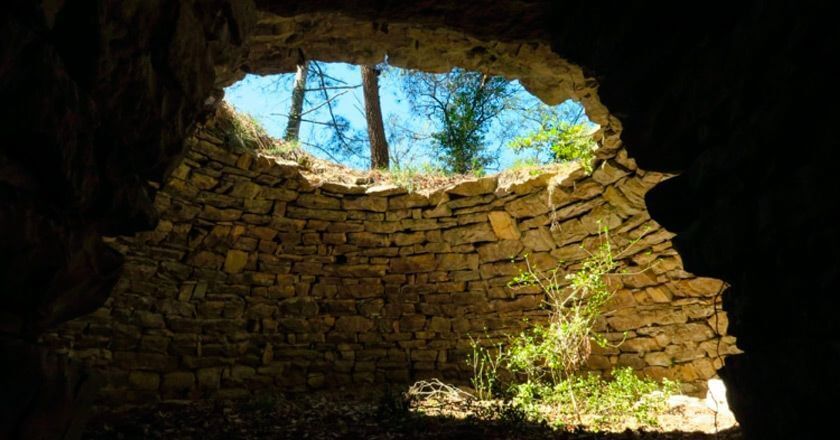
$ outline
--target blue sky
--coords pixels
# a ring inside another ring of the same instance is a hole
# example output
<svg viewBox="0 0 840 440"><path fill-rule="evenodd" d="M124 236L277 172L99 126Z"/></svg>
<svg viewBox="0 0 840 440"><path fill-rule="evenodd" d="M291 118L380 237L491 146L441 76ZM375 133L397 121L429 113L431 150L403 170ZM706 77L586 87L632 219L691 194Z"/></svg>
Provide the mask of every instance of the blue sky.
<svg viewBox="0 0 840 440"><path fill-rule="evenodd" d="M384 71L380 78L380 99L385 127L391 149L392 163L402 166L421 167L425 163L433 163L429 141L393 138L393 134L405 132L394 128L398 126L420 133L430 133L434 127L431 120L412 114L400 81L398 69L392 68ZM259 121L272 137L282 137L286 126L293 82L293 74L265 76L250 75L225 90L225 99L239 111L250 114ZM529 154L517 154L506 146L502 132L512 127L515 135L523 135L535 129L537 124L511 112L494 123L486 137L488 148L498 149L499 163L488 171L498 171L509 167L518 159L525 159ZM344 93L333 101L335 114L345 117L354 129L366 133L362 92L360 88L336 91ZM328 137L330 128L304 121L301 125L300 139L307 151L321 158L329 159L325 153L306 145L323 145ZM322 63L325 73L350 85L361 84L361 74L358 66L341 63ZM341 159L342 164L357 168L366 168L370 162L367 156ZM523 91L516 96L524 106L541 105L540 101L519 87ZM305 119L324 121L329 118L325 106L321 109L305 115ZM307 94L308 103L304 107L304 111L325 101L317 93L311 92ZM573 101L567 101L556 107L576 112L581 106ZM314 88L314 75L310 74L309 88Z"/></svg>

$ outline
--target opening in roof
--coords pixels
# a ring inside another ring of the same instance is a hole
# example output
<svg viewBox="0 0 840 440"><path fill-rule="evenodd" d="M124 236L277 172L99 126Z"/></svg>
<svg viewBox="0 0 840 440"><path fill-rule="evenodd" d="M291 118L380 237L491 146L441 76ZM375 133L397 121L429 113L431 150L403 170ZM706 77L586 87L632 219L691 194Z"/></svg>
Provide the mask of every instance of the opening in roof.
<svg viewBox="0 0 840 440"><path fill-rule="evenodd" d="M529 93L519 81L459 68L441 73L431 73L395 67L388 64L362 65L309 61L298 66L296 73L260 76L250 75L226 89L226 100L251 124L260 126L277 141L265 154L282 156L291 152L300 152L356 170L376 169L399 175L422 175L429 179L447 180L454 176L480 176L512 169L533 172L546 165L579 163L589 168L598 144L593 136L600 127L588 119L582 104L570 99L552 107Z"/></svg>

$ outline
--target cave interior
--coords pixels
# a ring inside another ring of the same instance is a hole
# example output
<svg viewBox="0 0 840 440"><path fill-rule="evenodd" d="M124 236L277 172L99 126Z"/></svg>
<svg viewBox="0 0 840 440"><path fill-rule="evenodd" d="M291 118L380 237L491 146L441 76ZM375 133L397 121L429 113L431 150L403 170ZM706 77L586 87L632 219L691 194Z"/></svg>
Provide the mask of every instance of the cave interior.
<svg viewBox="0 0 840 440"><path fill-rule="evenodd" d="M130 235L156 228L155 194L184 150L185 140L220 104L224 88L249 73L291 72L302 58L361 63L378 61L387 55L393 65L438 72L457 66L518 78L527 89L549 104L576 98L602 130L601 160L608 160L625 149L642 169L676 175L654 186L644 198L652 218L669 231L688 272L727 281L722 303L742 353L728 357L719 373L727 385L729 402L747 438L813 438L830 424L840 391L837 298L839 234L835 214L840 187L833 180L838 148L834 132L837 68L830 67L840 44L828 6L804 6L753 1L717 8L711 5L609 4L527 0L504 2L321 0L299 3L270 0L70 1L10 2L0 13L0 97L4 138L0 161L0 284L4 305L0 311L2 358L0 438L64 438L78 432L99 384L84 366L39 345L37 338L52 327L98 309L110 295L123 263L122 255L103 243L102 237Z"/></svg>

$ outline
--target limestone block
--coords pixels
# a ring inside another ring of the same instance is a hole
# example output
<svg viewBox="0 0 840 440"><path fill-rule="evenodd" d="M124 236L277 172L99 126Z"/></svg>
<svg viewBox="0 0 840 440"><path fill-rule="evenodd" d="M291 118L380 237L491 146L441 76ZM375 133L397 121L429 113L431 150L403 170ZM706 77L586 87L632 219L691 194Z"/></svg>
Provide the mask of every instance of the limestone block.
<svg viewBox="0 0 840 440"><path fill-rule="evenodd" d="M520 232L514 219L505 211L490 211L487 215L494 233L501 240L518 240L520 237Z"/></svg>
<svg viewBox="0 0 840 440"><path fill-rule="evenodd" d="M239 250L229 250L226 255L224 264L224 268L225 272L232 273L240 273L245 267L248 263L249 255L247 252Z"/></svg>
<svg viewBox="0 0 840 440"><path fill-rule="evenodd" d="M436 219L405 219L400 222L400 229L415 231L427 231L437 229L441 227L441 226Z"/></svg>
<svg viewBox="0 0 840 440"><path fill-rule="evenodd" d="M396 273L410 273L429 272L435 270L437 261L434 254L423 254L421 255L411 256L392 259L390 265L390 271Z"/></svg>
<svg viewBox="0 0 840 440"><path fill-rule="evenodd" d="M341 200L337 198L327 196L320 194L302 194L294 201L297 205L305 208L320 209L341 209Z"/></svg>
<svg viewBox="0 0 840 440"><path fill-rule="evenodd" d="M236 198L248 199L252 199L257 197L261 193L262 187L255 183L246 180L238 182L234 185L232 190L230 191L229 195Z"/></svg>
<svg viewBox="0 0 840 440"><path fill-rule="evenodd" d="M219 209L209 205L205 205L199 215L200 218L211 221L234 221L240 218L242 214L241 210L233 209Z"/></svg>
<svg viewBox="0 0 840 440"><path fill-rule="evenodd" d="M335 323L335 330L339 332L348 333L360 333L370 331L373 327L373 320L360 316L340 316Z"/></svg>
<svg viewBox="0 0 840 440"><path fill-rule="evenodd" d="M317 209L303 208L295 206L288 206L286 209L286 216L295 219L314 219L337 222L342 222L348 219L347 212L327 209Z"/></svg>
<svg viewBox="0 0 840 440"><path fill-rule="evenodd" d="M448 217L452 215L451 207L447 204L440 204L430 209L426 209L422 211L422 217L431 219L435 218Z"/></svg>
<svg viewBox="0 0 840 440"><path fill-rule="evenodd" d="M537 228L526 231L522 240L523 245L532 251L540 252L552 250L555 246L553 238L548 229L544 227Z"/></svg>
<svg viewBox="0 0 840 440"><path fill-rule="evenodd" d="M443 237L444 241L454 245L493 241L498 241L489 223L480 223L478 224L470 225L452 228L443 232Z"/></svg>
<svg viewBox="0 0 840 440"><path fill-rule="evenodd" d="M394 196L389 199L389 209L401 209L423 207L432 205L432 201L428 197L418 193L407 194L398 196Z"/></svg>
<svg viewBox="0 0 840 440"><path fill-rule="evenodd" d="M269 200L278 200L287 202L296 200L298 196L298 192L291 190L281 186L270 188L262 188L260 195L263 198Z"/></svg>
<svg viewBox="0 0 840 440"><path fill-rule="evenodd" d="M673 281L668 284L668 286L676 297L712 297L722 292L723 282L719 280L711 278L703 278L699 277L691 279Z"/></svg>
<svg viewBox="0 0 840 440"><path fill-rule="evenodd" d="M360 210L378 212L386 212L388 209L388 200L386 197L366 196L355 198L344 198L342 201L342 207L346 210Z"/></svg>
<svg viewBox="0 0 840 440"><path fill-rule="evenodd" d="M279 303L279 312L284 315L302 317L313 317L317 315L319 310L318 302L314 298L306 297L296 297L292 298L286 299Z"/></svg>
<svg viewBox="0 0 840 440"><path fill-rule="evenodd" d="M173 391L180 390L188 390L195 387L195 375L191 372L174 372L170 373L163 374L163 380L160 389Z"/></svg>
<svg viewBox="0 0 840 440"><path fill-rule="evenodd" d="M532 194L516 199L506 205L504 209L515 218L532 217L547 213L550 210L545 193L539 193L535 194Z"/></svg>
<svg viewBox="0 0 840 440"><path fill-rule="evenodd" d="M605 186L613 183L630 173L620 165L612 160L604 161L604 162L593 171L592 176L593 179L600 184Z"/></svg>
<svg viewBox="0 0 840 440"><path fill-rule="evenodd" d="M234 365L228 370L228 374L226 378L236 382L240 382L251 378L256 375L256 371L253 367L242 365Z"/></svg>
<svg viewBox="0 0 840 440"><path fill-rule="evenodd" d="M438 270L447 271L452 271L469 270L474 271L478 269L479 261L479 256L475 254L467 254L448 253L440 255L437 265Z"/></svg>
<svg viewBox="0 0 840 440"><path fill-rule="evenodd" d="M422 315L409 315L405 316L399 320L399 332L413 332L420 331L424 329L426 324L426 318Z"/></svg>
<svg viewBox="0 0 840 440"><path fill-rule="evenodd" d="M405 246L422 243L426 240L426 233L419 231L418 232L406 233L399 233L394 235L394 244L398 246Z"/></svg>
<svg viewBox="0 0 840 440"><path fill-rule="evenodd" d="M493 193L496 189L498 176L488 176L479 179L460 182L451 187L447 188L445 191L450 194L461 196L475 196Z"/></svg>
<svg viewBox="0 0 840 440"><path fill-rule="evenodd" d="M135 311L135 319L137 323L141 326L145 328L165 328L165 323L162 314L143 311Z"/></svg>
<svg viewBox="0 0 840 440"><path fill-rule="evenodd" d="M490 262L504 260L510 260L518 256L519 254L524 248L521 242L516 240L503 240L493 243L485 244L478 247L479 258L481 262Z"/></svg>
<svg viewBox="0 0 840 440"><path fill-rule="evenodd" d="M198 369L196 373L198 385L199 388L205 390L217 390L220 388L221 368L215 367L217 368L204 368Z"/></svg>
<svg viewBox="0 0 840 440"><path fill-rule="evenodd" d="M160 375L157 373L145 371L130 371L128 378L130 386L134 389L146 391L154 391L158 389L160 384Z"/></svg>
<svg viewBox="0 0 840 440"><path fill-rule="evenodd" d="M390 245L391 240L388 235L380 234L376 234L368 232L352 232L348 234L348 243L362 247L373 247L375 248L386 247Z"/></svg>

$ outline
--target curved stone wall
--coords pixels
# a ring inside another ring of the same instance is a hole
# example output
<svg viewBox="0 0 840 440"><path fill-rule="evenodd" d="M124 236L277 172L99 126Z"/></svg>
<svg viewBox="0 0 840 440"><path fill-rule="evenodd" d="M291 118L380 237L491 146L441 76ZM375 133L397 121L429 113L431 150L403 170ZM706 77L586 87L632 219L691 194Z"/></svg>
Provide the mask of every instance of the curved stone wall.
<svg viewBox="0 0 840 440"><path fill-rule="evenodd" d="M588 176L575 166L517 180L503 175L467 181L426 194L412 193L393 185L353 185L325 182L302 174L301 165L228 149L222 124L213 119L188 142L187 151L155 199L162 218L155 231L110 240L126 257L126 264L113 294L102 308L47 335L44 340L102 369L109 380L106 395L121 401L209 396L229 397L273 387L290 390L383 382L403 382L430 376L463 381L472 373L465 361L473 337L492 344L545 316L540 291L505 286L524 266L523 257L544 270L562 262L569 270L598 242L596 221L605 221L617 246L642 237L621 261L628 274L610 280L618 292L600 328L614 341L628 338L618 349L596 349L588 366L599 371L626 364L653 376L681 379L687 392L700 393L721 364L722 356L736 351L733 338L725 336L726 314L714 311L721 282L686 274L670 242L670 234L651 221L644 208L643 194L665 176L643 171L621 153Z"/></svg>

